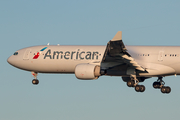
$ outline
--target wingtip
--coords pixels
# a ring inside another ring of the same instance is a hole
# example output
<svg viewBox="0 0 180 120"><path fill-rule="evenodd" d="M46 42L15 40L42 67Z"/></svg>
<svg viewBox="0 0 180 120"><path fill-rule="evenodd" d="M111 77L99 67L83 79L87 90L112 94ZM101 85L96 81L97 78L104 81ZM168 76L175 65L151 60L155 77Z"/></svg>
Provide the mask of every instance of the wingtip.
<svg viewBox="0 0 180 120"><path fill-rule="evenodd" d="M111 41L123 40L122 39L122 31L118 31Z"/></svg>

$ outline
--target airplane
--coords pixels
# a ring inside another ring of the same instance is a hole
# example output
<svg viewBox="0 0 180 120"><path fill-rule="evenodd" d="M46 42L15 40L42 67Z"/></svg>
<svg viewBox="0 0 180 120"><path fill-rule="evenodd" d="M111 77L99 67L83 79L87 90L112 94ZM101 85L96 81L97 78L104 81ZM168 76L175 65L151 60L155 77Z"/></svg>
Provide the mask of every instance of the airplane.
<svg viewBox="0 0 180 120"><path fill-rule="evenodd" d="M153 84L154 89L160 89L161 92L167 94L171 92L171 88L169 86L165 86L165 82L163 81L163 77L168 76L175 75L180 75L180 52L179 54L180 47L178 46L125 46L122 40L122 31L118 31L116 35L108 42L106 46L92 46L88 45L84 46L62 45L46 45L34 46L21 49L17 51L11 56L7 60L8 63L17 68L31 72L34 78L32 82L35 86L40 82L37 78L38 73L64 73L75 74L76 78L83 80L95 80L102 76L118 76L122 77L122 80L126 83L128 87L134 87L136 92L145 92L145 85L139 85L139 83L144 81L152 77L157 77L158 79Z"/></svg>

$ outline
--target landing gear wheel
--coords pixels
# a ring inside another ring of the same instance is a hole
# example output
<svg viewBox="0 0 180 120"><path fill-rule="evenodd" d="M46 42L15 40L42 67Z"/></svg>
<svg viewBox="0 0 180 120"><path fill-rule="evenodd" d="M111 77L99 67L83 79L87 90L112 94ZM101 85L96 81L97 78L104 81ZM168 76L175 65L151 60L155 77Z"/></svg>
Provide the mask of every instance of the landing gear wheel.
<svg viewBox="0 0 180 120"><path fill-rule="evenodd" d="M155 82L154 81L153 86L155 89L159 89L161 85L161 83L159 82Z"/></svg>
<svg viewBox="0 0 180 120"><path fill-rule="evenodd" d="M153 87L156 89L160 89L162 93L167 93L168 95L171 91L171 88L169 86L165 86L164 87L165 83L162 79L164 77L158 77L158 80L157 81L153 83Z"/></svg>
<svg viewBox="0 0 180 120"><path fill-rule="evenodd" d="M136 70L134 68L130 68L128 69L129 71L130 79L131 80L127 81L127 86L130 87L135 87L135 91L138 92L144 92L145 88L144 86L140 85L137 84L140 82L138 78L137 80L136 74Z"/></svg>
<svg viewBox="0 0 180 120"><path fill-rule="evenodd" d="M136 85L135 87L135 91L138 92L144 92L145 90L145 86L143 85Z"/></svg>
<svg viewBox="0 0 180 120"><path fill-rule="evenodd" d="M169 94L171 92L171 88L169 86L165 87L163 86L161 89L162 94L163 93L165 93Z"/></svg>
<svg viewBox="0 0 180 120"><path fill-rule="evenodd" d="M39 80L35 79L33 79L32 82L32 84L37 85L39 82Z"/></svg>
<svg viewBox="0 0 180 120"><path fill-rule="evenodd" d="M32 84L36 85L40 82L39 81L37 78L38 73L37 72L33 72L32 70L31 74L33 75L34 79L32 80Z"/></svg>
<svg viewBox="0 0 180 120"><path fill-rule="evenodd" d="M136 85L135 87L135 91L138 92L140 92L141 86L140 85Z"/></svg>
<svg viewBox="0 0 180 120"><path fill-rule="evenodd" d="M140 92L144 92L145 90L145 86L144 85L140 85Z"/></svg>
<svg viewBox="0 0 180 120"><path fill-rule="evenodd" d="M171 91L171 89L168 85L166 88L166 93L170 93Z"/></svg>
<svg viewBox="0 0 180 120"><path fill-rule="evenodd" d="M162 94L163 93L166 93L166 87L163 86L161 89Z"/></svg>
<svg viewBox="0 0 180 120"><path fill-rule="evenodd" d="M131 80L132 81L128 81L127 84L128 87L134 87L135 82Z"/></svg>

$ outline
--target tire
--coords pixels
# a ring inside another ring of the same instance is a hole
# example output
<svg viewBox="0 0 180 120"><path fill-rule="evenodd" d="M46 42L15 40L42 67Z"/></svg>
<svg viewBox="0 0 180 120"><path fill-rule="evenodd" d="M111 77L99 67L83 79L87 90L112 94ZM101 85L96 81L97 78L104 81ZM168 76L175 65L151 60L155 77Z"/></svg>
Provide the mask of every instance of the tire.
<svg viewBox="0 0 180 120"><path fill-rule="evenodd" d="M168 95L171 91L171 89L168 85L166 88L166 92Z"/></svg>
<svg viewBox="0 0 180 120"><path fill-rule="evenodd" d="M32 82L33 85L35 85L39 84L39 80L35 79L33 79Z"/></svg>
<svg viewBox="0 0 180 120"><path fill-rule="evenodd" d="M140 92L144 92L145 90L145 86L144 85L140 85Z"/></svg>
<svg viewBox="0 0 180 120"><path fill-rule="evenodd" d="M161 89L162 94L163 93L166 93L166 87L163 86Z"/></svg>
<svg viewBox="0 0 180 120"><path fill-rule="evenodd" d="M134 82L132 81L128 81L127 84L128 87L133 87L134 86Z"/></svg>
<svg viewBox="0 0 180 120"><path fill-rule="evenodd" d="M138 92L140 92L141 86L140 85L136 85L135 87L135 91Z"/></svg>
<svg viewBox="0 0 180 120"><path fill-rule="evenodd" d="M161 86L160 82L154 82L153 85L154 88L156 89L160 88L160 84Z"/></svg>

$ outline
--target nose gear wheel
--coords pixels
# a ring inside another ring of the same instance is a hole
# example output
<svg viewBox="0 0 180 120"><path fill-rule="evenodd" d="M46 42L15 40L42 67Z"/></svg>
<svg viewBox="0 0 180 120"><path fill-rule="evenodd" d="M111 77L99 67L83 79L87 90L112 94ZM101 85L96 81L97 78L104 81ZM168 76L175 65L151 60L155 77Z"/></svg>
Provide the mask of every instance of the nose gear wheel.
<svg viewBox="0 0 180 120"><path fill-rule="evenodd" d="M37 78L38 73L36 72L31 72L32 76L33 74L34 79L32 81L33 86L34 85L38 85L39 84L39 80Z"/></svg>
<svg viewBox="0 0 180 120"><path fill-rule="evenodd" d="M39 82L39 80L35 79L33 79L32 82L32 84L37 85Z"/></svg>

